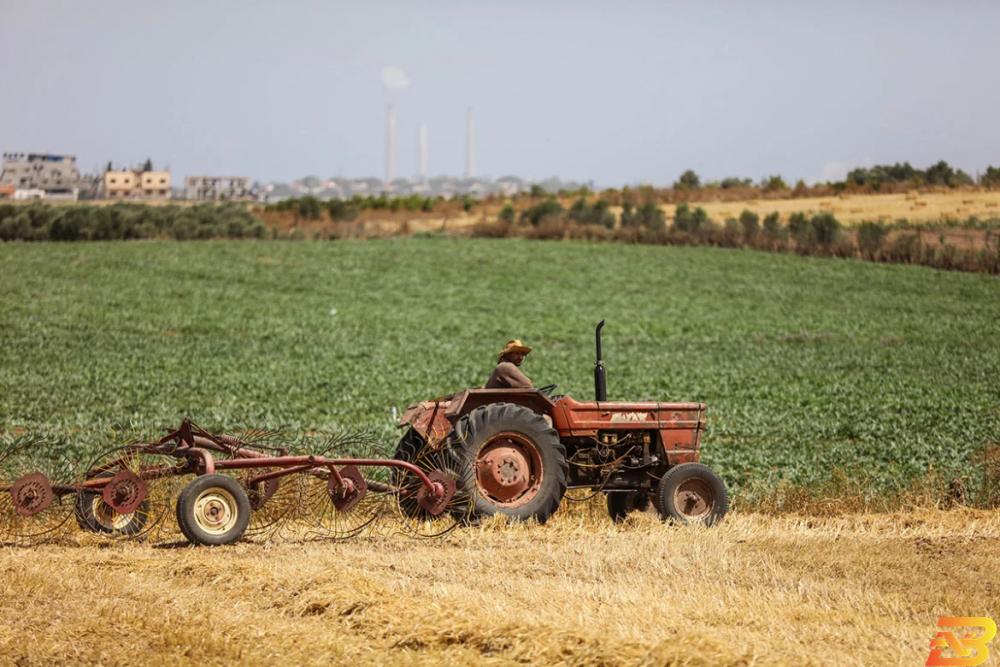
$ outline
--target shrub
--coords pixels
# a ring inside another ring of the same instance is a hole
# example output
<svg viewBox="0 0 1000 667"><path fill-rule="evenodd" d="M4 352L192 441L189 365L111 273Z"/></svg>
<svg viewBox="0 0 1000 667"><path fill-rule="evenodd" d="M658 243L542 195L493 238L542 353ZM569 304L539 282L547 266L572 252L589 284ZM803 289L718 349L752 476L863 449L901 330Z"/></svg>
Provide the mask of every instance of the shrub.
<svg viewBox="0 0 1000 667"><path fill-rule="evenodd" d="M942 160L927 169L925 173L925 180L930 185L941 185L951 187L955 187L963 185L972 185L972 179L964 172L960 169L956 170L943 160Z"/></svg>
<svg viewBox="0 0 1000 667"><path fill-rule="evenodd" d="M876 190L880 189L883 183L901 183L917 184L922 183L925 179L923 172L913 167L907 162L890 165L876 165L870 168L857 168L847 173L846 182L851 185L871 187Z"/></svg>
<svg viewBox="0 0 1000 667"><path fill-rule="evenodd" d="M689 169L684 171L674 184L674 189L691 190L700 188L701 184L699 176L692 170Z"/></svg>
<svg viewBox="0 0 1000 667"><path fill-rule="evenodd" d="M638 225L643 228L655 231L663 230L666 228L665 217L661 209L653 201L647 201L638 208L636 212L636 220Z"/></svg>
<svg viewBox="0 0 1000 667"><path fill-rule="evenodd" d="M831 213L822 213L814 215L810 222L813 239L818 245L827 247L831 246L839 239L841 227L840 224Z"/></svg>
<svg viewBox="0 0 1000 667"><path fill-rule="evenodd" d="M13 207L0 207L0 240L53 241L118 240L153 238L187 239L227 237L232 238L259 237L265 234L263 223L240 206L222 206L204 205L184 208L175 206L155 207L141 204L120 203L106 207L77 206L73 207L54 207L43 204Z"/></svg>
<svg viewBox="0 0 1000 667"><path fill-rule="evenodd" d="M629 228L635 226L635 220L634 205L629 201L624 201L622 208L623 208L620 220L621 220L621 228Z"/></svg>
<svg viewBox="0 0 1000 667"><path fill-rule="evenodd" d="M350 221L356 219L359 214L359 208L356 202L339 199L333 199L328 202L327 207L328 214L331 220L336 221Z"/></svg>
<svg viewBox="0 0 1000 667"><path fill-rule="evenodd" d="M546 218L555 217L559 217L563 214L564 209L555 198L549 197L541 202L523 211L521 215L521 220L529 222L532 226L537 226Z"/></svg>
<svg viewBox="0 0 1000 667"><path fill-rule="evenodd" d="M1000 167L987 166L986 170L980 177L980 184L986 187L1000 187Z"/></svg>
<svg viewBox="0 0 1000 667"><path fill-rule="evenodd" d="M783 243L788 238L788 230L781 224L779 215L776 211L766 215L763 221L763 237L773 246Z"/></svg>
<svg viewBox="0 0 1000 667"><path fill-rule="evenodd" d="M762 179L761 186L764 192L772 192L789 189L787 185L780 175L772 175Z"/></svg>
<svg viewBox="0 0 1000 667"><path fill-rule="evenodd" d="M804 247L810 245L812 237L812 228L806 215L801 212L794 212L789 218L788 230L795 242L797 247Z"/></svg>
<svg viewBox="0 0 1000 667"><path fill-rule="evenodd" d="M868 259L878 259L885 239L888 233L888 228L884 225L878 222L874 222L866 221L861 223L857 229L857 244L862 256Z"/></svg>
<svg viewBox="0 0 1000 667"><path fill-rule="evenodd" d="M741 187L752 187L752 180L748 178L746 179L742 179L734 177L726 177L720 183L720 187L723 189L731 189Z"/></svg>
<svg viewBox="0 0 1000 667"><path fill-rule="evenodd" d="M736 219L730 218L725 221L723 228L721 239L722 246L737 247L741 245L742 235L742 227L740 221Z"/></svg>
<svg viewBox="0 0 1000 667"><path fill-rule="evenodd" d="M514 222L516 214L514 207L508 202L501 210L498 216L499 220L508 224L512 224Z"/></svg>
<svg viewBox="0 0 1000 667"><path fill-rule="evenodd" d="M587 204L584 198L580 197L571 206L568 213L568 218L572 221L582 224L586 222L589 214L590 208Z"/></svg>
<svg viewBox="0 0 1000 667"><path fill-rule="evenodd" d="M622 227L635 227L655 231L660 231L666 229L665 217L661 209L652 201L649 201L635 208L628 204L624 205L621 220Z"/></svg>
<svg viewBox="0 0 1000 667"><path fill-rule="evenodd" d="M703 208L697 207L692 211L687 203L679 203L676 208L672 229L676 231L683 232L688 234L697 235L708 230L709 219L707 213Z"/></svg>
<svg viewBox="0 0 1000 667"><path fill-rule="evenodd" d="M600 225L610 229L614 226L615 220L614 214L610 210L610 206L608 202L602 199L597 200L593 205L589 205L584 198L579 198L573 204L569 210L568 215L569 220L584 225Z"/></svg>
<svg viewBox="0 0 1000 667"><path fill-rule="evenodd" d="M592 208L591 220L589 221L594 225L600 225L608 229L614 228L616 220L614 214L610 209L610 203L602 199L598 199L594 204Z"/></svg>
<svg viewBox="0 0 1000 667"><path fill-rule="evenodd" d="M742 235L743 243L748 244L752 244L756 239L760 230L759 217L755 212L745 209L741 214L739 218L739 223L742 229Z"/></svg>

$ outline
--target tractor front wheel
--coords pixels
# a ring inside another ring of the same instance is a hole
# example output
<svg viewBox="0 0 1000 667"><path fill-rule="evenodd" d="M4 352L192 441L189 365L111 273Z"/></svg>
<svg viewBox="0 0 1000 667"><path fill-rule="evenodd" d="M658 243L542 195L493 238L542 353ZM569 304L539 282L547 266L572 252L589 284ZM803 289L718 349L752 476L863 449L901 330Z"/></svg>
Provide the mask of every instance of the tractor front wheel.
<svg viewBox="0 0 1000 667"><path fill-rule="evenodd" d="M233 543L243 535L250 521L251 505L247 493L241 484L234 478L219 474L210 474L197 477L181 491L177 503L177 521L182 532L193 545L223 545Z"/></svg>
<svg viewBox="0 0 1000 667"><path fill-rule="evenodd" d="M566 490L567 467L565 449L556 432L542 416L525 407L513 404L499 403L480 407L465 415L457 424L453 435L454 445L461 450L471 469L461 481L470 497L475 498L474 514L478 517L500 514L515 520L535 519L542 524L556 511Z"/></svg>
<svg viewBox="0 0 1000 667"><path fill-rule="evenodd" d="M701 463L683 463L670 468L662 477L658 486L656 500L657 509L662 519L688 523L702 523L710 526L715 524L723 518L728 510L728 494L724 483L711 469Z"/></svg>

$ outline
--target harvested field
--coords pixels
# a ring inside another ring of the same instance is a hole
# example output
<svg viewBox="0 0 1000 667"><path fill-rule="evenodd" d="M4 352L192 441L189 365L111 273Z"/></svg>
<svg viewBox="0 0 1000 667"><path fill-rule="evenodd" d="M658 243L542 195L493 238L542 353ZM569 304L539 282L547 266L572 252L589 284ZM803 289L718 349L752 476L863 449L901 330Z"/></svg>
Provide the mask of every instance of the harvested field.
<svg viewBox="0 0 1000 667"><path fill-rule="evenodd" d="M786 220L791 213L801 212L809 214L831 213L844 224L851 225L866 221L895 222L903 218L912 223L936 223L948 220L961 221L973 216L985 219L1000 217L1000 191L978 191L924 192L892 194L875 194L777 199L764 198L739 201L701 201L690 204L704 208L711 218L720 222L730 218L737 218L745 208L764 216L776 210ZM668 217L673 217L675 206L669 205L663 207Z"/></svg>
<svg viewBox="0 0 1000 667"><path fill-rule="evenodd" d="M997 615L1000 593L995 574L1000 560L1000 516L996 512L961 510L819 517L735 514L715 529L668 527L641 515L620 528L582 512L566 512L545 526L490 525L459 531L440 541L414 541L392 535L342 543L240 544L222 549L164 548L130 544L102 548L71 542L28 549L0 548L0 655L13 664L152 662L162 664L282 663L480 664L875 665L922 665L939 615Z"/></svg>

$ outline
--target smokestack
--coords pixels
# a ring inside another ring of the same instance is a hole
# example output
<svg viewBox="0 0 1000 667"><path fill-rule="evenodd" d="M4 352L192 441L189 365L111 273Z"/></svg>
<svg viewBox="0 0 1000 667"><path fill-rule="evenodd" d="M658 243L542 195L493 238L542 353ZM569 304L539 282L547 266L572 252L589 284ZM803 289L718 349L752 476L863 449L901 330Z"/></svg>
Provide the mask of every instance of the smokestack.
<svg viewBox="0 0 1000 667"><path fill-rule="evenodd" d="M386 112L386 151L385 174L385 185L389 186L394 179L395 173L395 112L392 104L388 104Z"/></svg>
<svg viewBox="0 0 1000 667"><path fill-rule="evenodd" d="M427 130L426 125L420 124L418 132L418 174L421 182L426 183L427 179L428 147L427 142Z"/></svg>
<svg viewBox="0 0 1000 667"><path fill-rule="evenodd" d="M474 131L473 110L469 106L466 116L466 147L465 170L465 178L471 178L475 177Z"/></svg>

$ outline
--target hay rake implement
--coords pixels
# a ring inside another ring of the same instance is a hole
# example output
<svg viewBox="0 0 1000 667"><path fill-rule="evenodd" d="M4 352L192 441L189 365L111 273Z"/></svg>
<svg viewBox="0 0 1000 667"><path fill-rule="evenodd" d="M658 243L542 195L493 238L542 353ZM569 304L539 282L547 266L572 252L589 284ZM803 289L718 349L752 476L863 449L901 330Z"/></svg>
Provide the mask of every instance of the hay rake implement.
<svg viewBox="0 0 1000 667"><path fill-rule="evenodd" d="M392 515L404 533L419 536L440 536L468 519L474 502L466 493L456 492L468 467L453 459L441 466L440 456L419 451L409 461L347 454L365 444L366 437L340 438L319 453L291 453L288 447L271 445L272 435L254 431L236 436L212 434L185 419L178 429L157 440L116 447L97 457L82 474L71 475L64 466L41 466L32 455L32 442L24 440L0 455L0 469L10 481L0 482L0 541L19 544L52 539L74 524L85 531L116 539L160 537L171 533L171 509L183 536L194 545L227 545L245 536L270 537L283 530L296 531L304 539L347 539L373 527L381 519Z"/></svg>

